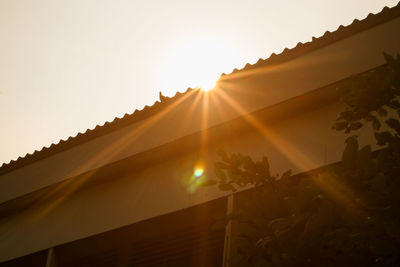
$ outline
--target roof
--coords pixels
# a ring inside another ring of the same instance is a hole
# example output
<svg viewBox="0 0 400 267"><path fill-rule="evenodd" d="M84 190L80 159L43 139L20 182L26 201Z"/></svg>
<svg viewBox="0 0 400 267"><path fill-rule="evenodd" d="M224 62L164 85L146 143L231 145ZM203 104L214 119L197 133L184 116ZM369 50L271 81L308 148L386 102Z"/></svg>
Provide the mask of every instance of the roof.
<svg viewBox="0 0 400 267"><path fill-rule="evenodd" d="M136 110L130 114L126 114L120 118L116 118L110 122L106 122L102 125L98 125L93 129L88 129L83 133L79 133L75 136L52 144L48 147L44 147L40 150L32 153L3 164L0 168L0 175L22 167L37 161L79 145L127 126L150 117L160 112L185 95L199 89L188 88L184 93L178 92L172 97L165 97L160 94L160 101L155 102L152 106L146 106L141 110ZM299 42L295 47L290 49L286 48L279 54L272 53L266 60L261 58L254 64L247 64L241 69L235 69L229 74L222 73L220 80L241 78L235 74L239 73L244 73L249 70L283 63L311 52L371 28L389 21L400 16L400 2L394 7L390 8L386 7L380 12L376 14L370 13L367 17L362 20L355 19L350 25L346 26L341 25L333 32L327 31L321 36L317 38L313 37L312 41L304 43Z"/></svg>

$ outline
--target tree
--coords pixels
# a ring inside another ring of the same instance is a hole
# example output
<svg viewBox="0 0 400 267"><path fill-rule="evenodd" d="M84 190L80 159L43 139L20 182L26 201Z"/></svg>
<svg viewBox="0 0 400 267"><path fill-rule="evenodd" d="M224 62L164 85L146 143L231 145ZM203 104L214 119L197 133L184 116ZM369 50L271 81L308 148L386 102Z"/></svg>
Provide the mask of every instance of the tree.
<svg viewBox="0 0 400 267"><path fill-rule="evenodd" d="M316 172L293 176L287 171L281 175L272 175L267 157L258 160L254 160L239 153L228 154L222 150L218 151L221 161L215 163L216 181L220 190L234 192L238 201L235 212L223 219L236 221L235 233L236 251L230 260L233 266L335 266L339 265L352 266L366 266L373 265L400 266L400 121L400 54L395 58L384 53L387 64L382 67L350 78L342 84L338 91L347 108L339 115L333 126L335 130L344 131L348 134L363 127L367 127L371 124L379 149L373 152L370 145L359 148L357 136L348 136L341 163L323 167ZM241 189L252 187L248 192L236 193Z"/></svg>

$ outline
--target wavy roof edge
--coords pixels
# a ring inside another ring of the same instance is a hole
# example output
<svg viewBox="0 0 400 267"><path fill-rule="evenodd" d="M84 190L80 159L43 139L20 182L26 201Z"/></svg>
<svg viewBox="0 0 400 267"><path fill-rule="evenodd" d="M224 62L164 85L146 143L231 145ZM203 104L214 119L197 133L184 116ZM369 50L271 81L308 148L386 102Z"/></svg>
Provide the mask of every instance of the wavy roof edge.
<svg viewBox="0 0 400 267"><path fill-rule="evenodd" d="M4 174L11 171L16 168L19 168L39 160L69 149L73 147L109 133L150 117L156 113L160 112L173 102L190 92L199 89L195 88L189 88L184 92L177 92L174 96L170 97L160 95L161 101L157 101L151 106L146 105L140 110L136 109L133 113L129 114L127 112L124 116L115 118L110 122L106 121L103 125L97 125L92 129L88 129L84 132L77 133L77 135L68 137L66 140L61 139L58 143L52 143L49 147L44 146L41 150L35 150L32 154L28 153L24 157L19 157L15 160L12 160L8 163L3 163L0 168L0 175Z"/></svg>
<svg viewBox="0 0 400 267"><path fill-rule="evenodd" d="M31 155L29 153L22 157L18 157L16 160L12 160L8 163L3 163L0 168L0 175L12 171L13 169L20 168L36 161L40 160L96 138L107 134L111 132L147 118L167 107L170 103L175 101L184 95L196 89L188 88L184 93L178 92L173 97L160 97L161 102L157 101L151 106L146 106L141 110L136 110L131 114L125 114L122 118L117 117L111 122L106 121L103 125L97 125L92 129L88 129L83 133L79 132L76 136L72 136L65 140L61 140L57 143L53 143L48 147L43 147L40 151L35 150ZM391 8L386 6L377 14L369 13L363 20L354 19L352 23L346 26L341 25L334 31L327 31L321 36L317 38L313 36L310 42L303 43L299 42L296 46L290 49L286 48L279 54L272 53L268 58L264 59L260 58L256 63L252 64L248 63L241 69L234 69L231 73L227 74L223 73L219 79L228 79L230 75L241 72L261 67L278 64L285 62L328 45L391 20L400 16L400 2L395 6Z"/></svg>
<svg viewBox="0 0 400 267"><path fill-rule="evenodd" d="M292 48L286 48L279 54L272 53L268 58L261 58L254 64L247 63L243 68L239 69L235 68L232 72L227 74L223 73L221 77L228 76L235 73L249 70L270 65L278 64L295 58L304 54L336 42L363 31L396 18L400 16L400 0L396 5L390 8L386 6L379 12L375 14L370 13L363 19L354 19L348 26L339 25L337 29L333 31L327 31L319 37L312 37L312 41L303 43L299 41L296 46Z"/></svg>

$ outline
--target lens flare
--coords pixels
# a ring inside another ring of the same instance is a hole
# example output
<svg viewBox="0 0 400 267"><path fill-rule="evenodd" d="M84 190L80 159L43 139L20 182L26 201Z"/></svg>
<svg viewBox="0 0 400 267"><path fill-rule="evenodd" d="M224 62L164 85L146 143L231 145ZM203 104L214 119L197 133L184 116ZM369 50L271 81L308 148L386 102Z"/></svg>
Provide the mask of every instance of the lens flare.
<svg viewBox="0 0 400 267"><path fill-rule="evenodd" d="M184 180L184 184L188 192L188 193L192 194L196 192L199 187L203 184L206 179L205 168L204 164L201 162L197 162L193 167L192 171L188 173L186 177L182 180Z"/></svg>
<svg viewBox="0 0 400 267"><path fill-rule="evenodd" d="M197 178L201 177L204 173L204 169L200 168L196 168L194 171L194 176Z"/></svg>

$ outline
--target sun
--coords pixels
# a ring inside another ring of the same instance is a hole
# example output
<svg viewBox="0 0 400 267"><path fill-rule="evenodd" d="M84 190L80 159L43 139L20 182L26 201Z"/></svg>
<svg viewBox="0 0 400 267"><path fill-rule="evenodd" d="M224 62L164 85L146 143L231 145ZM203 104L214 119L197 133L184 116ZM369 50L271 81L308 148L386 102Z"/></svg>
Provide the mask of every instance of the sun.
<svg viewBox="0 0 400 267"><path fill-rule="evenodd" d="M208 79L210 80L206 80L204 81L202 86L199 86L199 87L202 91L207 92L212 90L216 88L217 86L218 79L217 77L214 81L213 78Z"/></svg>
<svg viewBox="0 0 400 267"><path fill-rule="evenodd" d="M235 42L217 34L195 33L191 33L180 37L173 41L168 47L160 72L161 72L160 87L168 94L179 90L183 90L187 88L200 88L205 91L215 88L218 79L223 72L230 72L236 65L235 59L237 59L238 51Z"/></svg>

